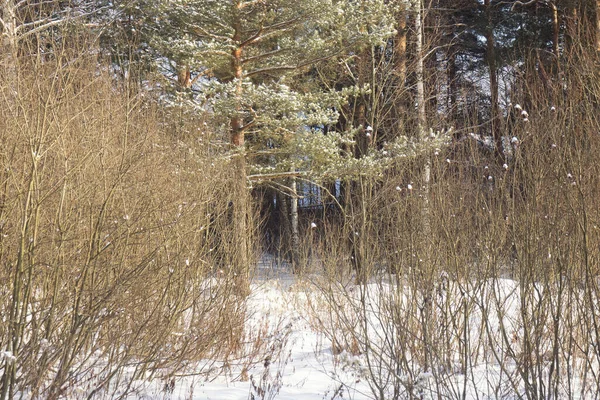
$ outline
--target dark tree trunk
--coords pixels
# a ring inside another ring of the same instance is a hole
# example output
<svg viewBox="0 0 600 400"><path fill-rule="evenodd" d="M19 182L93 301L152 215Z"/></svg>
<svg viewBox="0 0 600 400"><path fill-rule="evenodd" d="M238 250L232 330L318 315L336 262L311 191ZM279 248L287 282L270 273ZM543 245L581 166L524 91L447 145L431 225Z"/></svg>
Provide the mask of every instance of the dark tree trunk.
<svg viewBox="0 0 600 400"><path fill-rule="evenodd" d="M490 115L491 133L494 139L496 146L496 154L502 159L504 158L503 149L501 129L501 124L499 104L499 87L497 69L495 44L494 27L492 8L491 0L485 0L486 28L486 59L489 70L490 92Z"/></svg>

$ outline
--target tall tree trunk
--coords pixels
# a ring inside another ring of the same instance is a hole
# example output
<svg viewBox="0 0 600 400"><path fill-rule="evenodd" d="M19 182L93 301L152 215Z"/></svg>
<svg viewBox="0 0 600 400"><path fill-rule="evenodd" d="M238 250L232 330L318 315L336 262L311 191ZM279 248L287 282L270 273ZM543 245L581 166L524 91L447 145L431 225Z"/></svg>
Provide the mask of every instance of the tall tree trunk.
<svg viewBox="0 0 600 400"><path fill-rule="evenodd" d="M415 41L416 63L417 114L417 131L419 141L424 141L427 137L427 122L424 79L424 59L425 53L424 49L423 26L422 0L416 0L414 4L415 12ZM431 232L430 221L429 190L431 175L431 160L427 155L423 169L423 173L422 177L424 189L422 211L422 220L425 237L429 237Z"/></svg>
<svg viewBox="0 0 600 400"><path fill-rule="evenodd" d="M231 142L236 152L234 159L234 176L235 183L233 207L234 241L235 253L232 264L232 272L237 276L236 283L241 294L247 294L249 287L249 238L251 233L248 226L249 210L249 198L247 184L246 161L244 151L245 147L244 128L241 99L243 94L243 72L241 39L242 31L240 20L241 16L237 14L238 22L234 24L233 42L237 45L232 51L231 68L236 85L236 105L235 112L230 121ZM235 11L240 12L237 6Z"/></svg>
<svg viewBox="0 0 600 400"><path fill-rule="evenodd" d="M427 120L425 94L424 73L425 56L426 52L424 49L424 31L423 27L424 15L423 0L414 0L415 22L416 83L417 95L417 124L418 140L423 141L427 140ZM425 155L424 163L422 173L422 178L423 200L421 204L421 216L423 236L421 253L424 259L431 251L429 244L431 237L431 220L430 203L431 159L429 155ZM431 363L429 329L428 325L431 320L431 302L427 300L423 300L422 306L419 306L422 332L425 347L423 368L426 370L430 368ZM415 272L423 277L431 277L430 267L432 265L428 263L422 263L420 269ZM428 293L430 289L427 284L423 289L423 293ZM420 282L425 282L429 279L424 279Z"/></svg>
<svg viewBox="0 0 600 400"><path fill-rule="evenodd" d="M407 70L407 11L404 1L400 1L399 9L396 18L397 32L394 44L394 70L396 77L396 98L394 106L395 110L395 115L397 127L397 135L401 135L405 134L406 108L405 97Z"/></svg>
<svg viewBox="0 0 600 400"><path fill-rule="evenodd" d="M370 141L370 132L367 131L367 104L369 101L369 94L362 94L357 100L356 113L355 117L356 125L360 127L360 133L356 140L357 147L356 150L356 157L359 158L367 154ZM370 83L371 59L371 53L370 48L365 48L359 55L357 70L359 87L363 87Z"/></svg>
<svg viewBox="0 0 600 400"><path fill-rule="evenodd" d="M486 22L486 57L489 70L490 92L491 105L490 106L490 114L491 132L495 142L497 155L503 158L503 147L500 122L499 97L499 88L497 70L494 31L491 0L485 0L484 4L485 8Z"/></svg>
<svg viewBox="0 0 600 400"><path fill-rule="evenodd" d="M556 3L551 3L552 14L553 34L553 44L552 42L553 53L555 56L557 65L559 65L560 54L559 47L559 41L560 25L559 18L558 7Z"/></svg>
<svg viewBox="0 0 600 400"><path fill-rule="evenodd" d="M420 140L424 140L426 135L426 104L425 97L424 74L424 61L423 38L422 15L422 0L416 0L414 5L415 9L415 35L416 69L417 109L418 135Z"/></svg>
<svg viewBox="0 0 600 400"><path fill-rule="evenodd" d="M403 88L406 78L406 73L407 69L406 64L407 36L407 17L404 3L402 2L396 18L397 32L394 44L394 49L395 71L398 78L398 84Z"/></svg>
<svg viewBox="0 0 600 400"><path fill-rule="evenodd" d="M438 117L439 98L440 92L438 89L438 69L439 65L438 56L439 52L435 50L433 51L423 51L423 54L428 54L424 57L424 75L425 91L424 95L427 103L426 109L432 110L428 122L429 128L434 127L439 122ZM422 11L422 21L421 25L422 37L424 34L425 26L435 30L430 34L430 38L439 38L440 34L439 30L447 23L442 22L440 11L436 12L435 8L442 8L438 0L435 2L432 0L426 5L423 0L422 7L428 7L426 12ZM423 36L421 48L427 47Z"/></svg>

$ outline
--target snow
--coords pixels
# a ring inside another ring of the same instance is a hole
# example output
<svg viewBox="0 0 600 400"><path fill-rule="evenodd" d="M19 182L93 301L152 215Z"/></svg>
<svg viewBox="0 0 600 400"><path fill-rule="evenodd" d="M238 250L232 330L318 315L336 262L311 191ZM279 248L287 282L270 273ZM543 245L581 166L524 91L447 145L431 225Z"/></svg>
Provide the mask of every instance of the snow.
<svg viewBox="0 0 600 400"><path fill-rule="evenodd" d="M139 399L154 400L162 399L223 400L245 400L253 398L262 399L260 390L265 389L264 399L296 400L332 398L336 392L344 393L342 398L350 398L358 400L370 398L367 383L357 379L354 372L340 369L340 359L344 359L343 354L338 358L333 355L331 344L323 335L312 328L306 311L308 298L302 284L296 283L294 277L284 270L269 273L270 277L262 276L252 287L252 293L248 301L248 313L250 317L247 323L248 330L255 330L260 326L269 326L268 340L281 346L281 355L278 360L273 359L268 366L263 361L247 369L247 378L241 378L243 366L234 366L227 373L203 378L199 376L176 379L172 393L165 393L165 384L160 382L140 383L141 387L128 399Z"/></svg>
<svg viewBox="0 0 600 400"><path fill-rule="evenodd" d="M458 398L469 400L491 398L517 399L524 396L517 363L512 352L521 352L521 345L518 338L523 336L523 313L546 299L547 287L533 283L527 290L525 301L523 295L525 287L515 280L499 277L473 281L454 282L448 273L442 272L431 297L415 287L399 282L395 275L381 276L366 285L356 285L351 276L345 280L329 281L319 274L307 274L301 278L293 276L290 265L272 256L262 258L251 286L251 293L247 301L246 341L260 344L260 351L225 366L213 360L203 360L171 378L154 378L149 381L137 381L127 399L166 400L223 400L276 399L284 400L347 399L363 400L375 398L370 386L375 381L384 382L386 398L409 399L408 388L421 399ZM435 327L447 333L453 341L461 342L470 356L465 369L459 345L444 363L434 362L425 370L420 363L420 350L410 346L389 348L389 338L404 334L419 334L418 312L413 307L423 307L427 303L431 304ZM579 394L577 376L573 372L570 398L587 398ZM75 398L86 398L85 388L72 387L70 394ZM347 337L361 341L361 351L355 351ZM398 395L393 397L391 383L398 385ZM406 363L390 358L390 354L399 355ZM444 307L447 314L433 315ZM399 314L388 314L391 305ZM0 357L12 357L8 352L2 352ZM461 312L468 304L470 308L467 314ZM364 348L365 337L369 343L368 349ZM324 292L323 287L331 287L330 291ZM404 322L417 325L403 326Z"/></svg>
<svg viewBox="0 0 600 400"><path fill-rule="evenodd" d="M13 362L16 361L16 357L14 356L12 352L8 351L4 351L0 352L0 360L5 359L9 361L9 362Z"/></svg>

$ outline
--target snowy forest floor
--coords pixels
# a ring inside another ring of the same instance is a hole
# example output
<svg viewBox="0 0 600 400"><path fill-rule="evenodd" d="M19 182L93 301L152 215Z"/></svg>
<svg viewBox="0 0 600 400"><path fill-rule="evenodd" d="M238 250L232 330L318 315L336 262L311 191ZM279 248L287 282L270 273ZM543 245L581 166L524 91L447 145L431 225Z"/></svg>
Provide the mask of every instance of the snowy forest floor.
<svg viewBox="0 0 600 400"><path fill-rule="evenodd" d="M274 266L270 259L259 264L259 269L252 285L252 292L248 301L247 333L251 337L260 330L271 343L271 352L276 353L276 359L269 360L268 367L263 359L250 365L242 359L239 364L223 368L217 367L218 374L207 376L195 376L191 370L189 376L175 378L173 386L169 387L169 382L160 381L140 382L135 394L130 395L128 399L214 400L279 399L283 400L302 399L330 399L339 398L370 399L368 386L355 377L352 371L344 371L333 352L331 342L311 326L306 310L302 308L302 302L306 300L306 285L292 274L289 265Z"/></svg>
<svg viewBox="0 0 600 400"><path fill-rule="evenodd" d="M523 328L520 324L523 302L518 282L508 279L495 279L469 286L469 299L481 299L481 308L474 306L467 316L459 314L465 298L464 286L457 290L450 281L443 295L451 315L466 322L459 331L464 332L469 354L466 368L460 366L460 350L451 356L451 367L437 366L435 370L422 369L418 362L410 361L415 366L413 375L386 375L385 369L373 364L373 357L385 353L384 346L373 345L367 352L354 352L347 346L340 349L332 338L339 326L331 323L332 311L322 301L327 301L318 290L318 276L295 277L286 265L275 267L273 262L262 262L259 266L247 304L246 343L254 343L257 350L248 357L224 365L213 360L206 360L173 377L135 382L135 389L125 398L155 400L251 400L278 399L282 400L325 399L423 399L444 398L469 399L522 398L526 369L513 360L519 359L518 335L523 335ZM366 325L356 319L356 331L363 329L374 343L383 343L390 337L389 320L381 317L385 310L382 299L392 296L393 285L381 281L345 290L347 309L340 308L341 315L353 315L356 306L352 296L367 298L368 308L361 317L369 321ZM589 398L581 389L581 376L562 366L561 372L548 371L548 363L540 362L540 385L566 381L568 386L555 385L558 389L547 398ZM588 368L592 377L598 366L593 361ZM386 389L377 396L374 388L378 383ZM406 291L398 299L414 297L414 292ZM589 393L594 393L596 384L587 382ZM541 300L545 295L541 287L537 293ZM402 390L394 392L391 387L394 383ZM550 341L540 346L550 349ZM547 353L539 358L548 361ZM555 376L569 374L567 379ZM508 332L511 337L501 338Z"/></svg>

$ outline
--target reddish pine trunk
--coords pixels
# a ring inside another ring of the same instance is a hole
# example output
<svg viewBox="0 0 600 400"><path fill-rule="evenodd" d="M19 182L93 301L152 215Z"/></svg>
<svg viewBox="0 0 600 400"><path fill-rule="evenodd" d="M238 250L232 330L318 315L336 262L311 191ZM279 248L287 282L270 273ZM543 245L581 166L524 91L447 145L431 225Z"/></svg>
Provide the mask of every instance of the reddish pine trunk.
<svg viewBox="0 0 600 400"><path fill-rule="evenodd" d="M406 61L407 39L407 33L406 10L401 8L397 17L397 32L394 49L395 63L395 71L398 77L399 84L403 85L406 78Z"/></svg>
<svg viewBox="0 0 600 400"><path fill-rule="evenodd" d="M181 89L182 88L189 89L192 85L191 72L189 66L185 65L177 69L177 73L178 83Z"/></svg>
<svg viewBox="0 0 600 400"><path fill-rule="evenodd" d="M250 231L248 222L249 214L246 166L246 161L244 153L244 125L242 105L243 88L242 83L243 76L242 47L242 28L239 19L234 25L233 42L238 45L232 52L231 71L236 83L236 105L235 112L230 121L230 133L231 143L235 149L239 151L234 160L234 178L233 217L234 236L233 247L232 271L236 276L237 293L243 296L248 294L249 288L249 267Z"/></svg>

